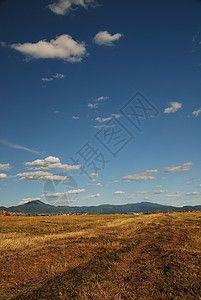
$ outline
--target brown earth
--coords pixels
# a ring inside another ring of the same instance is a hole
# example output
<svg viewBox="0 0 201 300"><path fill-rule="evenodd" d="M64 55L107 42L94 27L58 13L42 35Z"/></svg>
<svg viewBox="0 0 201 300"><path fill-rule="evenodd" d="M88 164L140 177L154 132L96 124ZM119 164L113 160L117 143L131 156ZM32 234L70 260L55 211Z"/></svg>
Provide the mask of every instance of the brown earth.
<svg viewBox="0 0 201 300"><path fill-rule="evenodd" d="M194 213L155 214L147 215L102 215L35 217L0 217L0 299L92 299L96 300L103 299L111 300L116 299L201 299L201 212Z"/></svg>

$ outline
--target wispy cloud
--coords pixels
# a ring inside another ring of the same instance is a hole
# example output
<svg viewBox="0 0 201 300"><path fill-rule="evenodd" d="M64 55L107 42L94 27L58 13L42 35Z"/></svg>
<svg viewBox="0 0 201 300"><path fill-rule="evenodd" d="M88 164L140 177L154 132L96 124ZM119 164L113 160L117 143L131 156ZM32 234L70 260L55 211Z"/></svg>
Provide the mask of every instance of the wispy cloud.
<svg viewBox="0 0 201 300"><path fill-rule="evenodd" d="M65 77L65 75L60 73L55 73L57 74L50 76L52 77L44 77L40 79L44 82L54 81L52 80L56 79L64 79Z"/></svg>
<svg viewBox="0 0 201 300"><path fill-rule="evenodd" d="M13 149L25 150L26 151L34 153L40 155L41 153L37 151L27 147L25 147L21 145L10 142L0 138L0 143L5 145Z"/></svg>
<svg viewBox="0 0 201 300"><path fill-rule="evenodd" d="M8 176L4 173L0 173L0 179L3 179L7 177Z"/></svg>
<svg viewBox="0 0 201 300"><path fill-rule="evenodd" d="M112 193L115 195L122 195L126 193L123 191L116 191Z"/></svg>
<svg viewBox="0 0 201 300"><path fill-rule="evenodd" d="M95 1L93 0L59 0L52 3L53 4L48 5L48 8L54 13L58 15L63 15L67 14L71 11L77 8L78 7L82 7L86 9L90 6L90 5L95 7Z"/></svg>
<svg viewBox="0 0 201 300"><path fill-rule="evenodd" d="M113 118L119 118L122 116L118 114L112 114L108 117L106 118L96 117L98 118L94 119L100 123L103 123L109 121Z"/></svg>
<svg viewBox="0 0 201 300"><path fill-rule="evenodd" d="M158 173L158 170L156 169L152 170L146 170L145 172L137 174L127 175L122 177L122 180L126 182L135 181L145 181L152 180L156 178L155 176L149 176L157 173Z"/></svg>
<svg viewBox="0 0 201 300"><path fill-rule="evenodd" d="M84 42L79 42L74 40L69 34L64 34L59 36L54 39L50 40L49 42L45 40L41 40L36 43L24 43L12 44L10 47L20 52L28 57L38 59L61 59L70 63L81 62L83 58L87 55L86 47Z"/></svg>
<svg viewBox="0 0 201 300"><path fill-rule="evenodd" d="M192 196L201 195L201 192L188 192L190 193L186 193L185 196Z"/></svg>
<svg viewBox="0 0 201 300"><path fill-rule="evenodd" d="M111 35L113 34L111 34L107 31L100 31L100 32L96 34L93 40L97 45L100 45L111 46L109 47L114 46L114 42L119 40L123 35L124 34L118 33Z"/></svg>
<svg viewBox="0 0 201 300"><path fill-rule="evenodd" d="M156 190L152 193L156 194L160 194L167 193L169 191L165 190Z"/></svg>
<svg viewBox="0 0 201 300"><path fill-rule="evenodd" d="M44 196L48 198L55 198L66 197L67 195L74 194L78 194L82 193L86 191L85 189L77 189L73 190L69 190L65 192L61 193L63 192L53 193L47 193L40 196Z"/></svg>
<svg viewBox="0 0 201 300"><path fill-rule="evenodd" d="M52 169L59 169L65 171L77 170L80 169L80 165L73 165L63 164L61 163L59 158L58 157L50 156L43 159L38 159L31 162L25 162L24 164L29 167L29 169L35 170L39 170L48 171Z"/></svg>
<svg viewBox="0 0 201 300"><path fill-rule="evenodd" d="M52 181L64 181L68 182L68 178L67 176L57 175L52 174L52 173L40 171L35 171L37 172L28 172L20 173L14 176L21 180L36 181L47 181L45 180Z"/></svg>
<svg viewBox="0 0 201 300"><path fill-rule="evenodd" d="M94 108L98 108L98 107L100 104L101 103L109 99L109 97L107 96L102 96L100 97L99 97L93 100L92 102L88 103L88 107L92 109Z"/></svg>
<svg viewBox="0 0 201 300"><path fill-rule="evenodd" d="M192 168L194 164L191 162L187 162L189 163L185 163L181 165L177 166L166 167L164 170L166 173L171 173L180 172L187 171L191 169L192 169Z"/></svg>
<svg viewBox="0 0 201 300"><path fill-rule="evenodd" d="M19 201L18 205L21 205L27 203L31 201L35 201L40 200L42 199L39 197L37 198L25 198L20 201Z"/></svg>
<svg viewBox="0 0 201 300"><path fill-rule="evenodd" d="M176 102L171 102L169 107L164 110L164 112L165 114L174 113L180 109L181 107L182 109L182 103Z"/></svg>
<svg viewBox="0 0 201 300"><path fill-rule="evenodd" d="M198 117L201 112L201 108L198 109L192 112L192 114L196 117Z"/></svg>
<svg viewBox="0 0 201 300"><path fill-rule="evenodd" d="M72 119L77 120L80 118L77 116L72 116Z"/></svg>
<svg viewBox="0 0 201 300"><path fill-rule="evenodd" d="M7 171L9 171L12 167L9 163L5 164L1 164L0 162L0 170Z"/></svg>

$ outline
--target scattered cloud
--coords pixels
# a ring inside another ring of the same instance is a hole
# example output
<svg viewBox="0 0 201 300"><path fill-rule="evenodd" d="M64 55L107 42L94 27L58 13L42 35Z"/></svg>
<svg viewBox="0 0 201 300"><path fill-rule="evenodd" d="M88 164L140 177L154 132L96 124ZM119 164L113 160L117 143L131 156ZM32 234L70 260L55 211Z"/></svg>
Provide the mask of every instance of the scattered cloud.
<svg viewBox="0 0 201 300"><path fill-rule="evenodd" d="M159 186L152 187L152 189L162 188L164 186L161 185L157 185Z"/></svg>
<svg viewBox="0 0 201 300"><path fill-rule="evenodd" d="M107 96L102 96L97 98L93 101L97 102L100 102L108 100L110 98Z"/></svg>
<svg viewBox="0 0 201 300"><path fill-rule="evenodd" d="M141 192L137 192L137 195L145 194L149 193L146 191L139 191Z"/></svg>
<svg viewBox="0 0 201 300"><path fill-rule="evenodd" d="M98 108L98 103L88 103L88 107L91 108Z"/></svg>
<svg viewBox="0 0 201 300"><path fill-rule="evenodd" d="M91 195L84 197L80 198L80 200L85 200L93 198L99 198L102 196L99 194L94 194L96 195Z"/></svg>
<svg viewBox="0 0 201 300"><path fill-rule="evenodd" d="M25 198L20 201L19 201L18 205L21 205L27 203L31 201L34 201L41 200L40 196L39 198Z"/></svg>
<svg viewBox="0 0 201 300"><path fill-rule="evenodd" d="M180 109L181 107L182 109L182 103L176 102L171 102L169 107L164 110L164 112L165 114L174 113Z"/></svg>
<svg viewBox="0 0 201 300"><path fill-rule="evenodd" d="M194 164L192 162L188 162L178 166L167 167L163 170L167 173L171 173L180 172L187 171L191 169L192 169L192 168Z"/></svg>
<svg viewBox="0 0 201 300"><path fill-rule="evenodd" d="M125 197L128 199L134 199L135 197L135 195L134 194L130 194Z"/></svg>
<svg viewBox="0 0 201 300"><path fill-rule="evenodd" d="M38 59L61 59L70 63L81 62L83 58L87 55L86 47L84 42L78 42L74 40L71 36L67 34L63 34L49 41L49 42L45 40L41 40L36 43L11 44L11 48L12 48L20 52L28 57Z"/></svg>
<svg viewBox="0 0 201 300"><path fill-rule="evenodd" d="M127 175L122 177L123 182L124 181L129 181L127 182L134 181L146 181L155 179L157 177L145 175L139 174L134 174L132 175Z"/></svg>
<svg viewBox="0 0 201 300"><path fill-rule="evenodd" d="M178 194L173 194L171 195L170 193L169 195L165 195L164 197L171 198L178 198L182 196Z"/></svg>
<svg viewBox="0 0 201 300"><path fill-rule="evenodd" d="M72 119L76 120L81 118L77 116L72 116Z"/></svg>
<svg viewBox="0 0 201 300"><path fill-rule="evenodd" d="M158 200L156 198L152 197L145 197L144 200L147 201L153 201Z"/></svg>
<svg viewBox="0 0 201 300"><path fill-rule="evenodd" d="M7 175L3 173L0 173L0 179L3 179L7 177Z"/></svg>
<svg viewBox="0 0 201 300"><path fill-rule="evenodd" d="M96 34L93 40L97 45L103 45L110 46L114 46L114 42L119 40L123 35L124 34L118 33L117 33L113 35L111 34L107 31L100 31L100 32Z"/></svg>
<svg viewBox="0 0 201 300"><path fill-rule="evenodd" d="M16 149L23 150L37 154L41 154L41 153L37 151L30 148L25 147L21 145L17 144L1 139L0 138L0 143L5 145L13 149Z"/></svg>
<svg viewBox="0 0 201 300"><path fill-rule="evenodd" d="M101 123L103 123L109 121L113 118L119 118L122 116L118 114L111 114L109 117L105 118L97 117L95 120Z"/></svg>
<svg viewBox="0 0 201 300"><path fill-rule="evenodd" d="M92 173L89 175L87 176L92 179L93 178L98 178L98 173Z"/></svg>
<svg viewBox="0 0 201 300"><path fill-rule="evenodd" d="M25 162L24 164L30 168L28 169L35 170L43 170L47 171L53 169L59 169L65 171L77 170L80 169L80 165L75 165L61 164L60 159L57 157L50 156L43 159L39 159L35 160L32 162Z"/></svg>
<svg viewBox="0 0 201 300"><path fill-rule="evenodd" d="M65 15L69 13L70 11L74 10L78 7L82 7L86 9L91 5L91 6L95 7L95 1L93 0L60 0L53 2L54 3L48 5L48 7L51 11L57 15Z"/></svg>
<svg viewBox="0 0 201 300"><path fill-rule="evenodd" d="M109 99L109 97L107 96L102 96L100 97L99 97L93 100L93 103L88 103L88 107L92 109L94 108L98 108L98 107L100 104L101 103Z"/></svg>
<svg viewBox="0 0 201 300"><path fill-rule="evenodd" d="M186 193L185 196L192 196L201 195L201 192L188 192L190 193Z"/></svg>
<svg viewBox="0 0 201 300"><path fill-rule="evenodd" d="M57 73L54 75L51 76L53 77L44 77L40 79L44 82L54 81L52 80L56 79L61 79L65 78L65 75L63 74Z"/></svg>
<svg viewBox="0 0 201 300"><path fill-rule="evenodd" d="M96 183L96 186L101 186L103 185L99 182L100 183Z"/></svg>
<svg viewBox="0 0 201 300"><path fill-rule="evenodd" d="M121 191L116 191L112 193L115 195L122 195L126 193L122 191Z"/></svg>
<svg viewBox="0 0 201 300"><path fill-rule="evenodd" d="M1 164L0 162L0 170L7 171L8 171L12 168L9 163L5 164Z"/></svg>
<svg viewBox="0 0 201 300"><path fill-rule="evenodd" d="M199 109L192 112L192 114L196 117L198 117L201 112L201 108L199 108Z"/></svg>
<svg viewBox="0 0 201 300"><path fill-rule="evenodd" d="M47 193L40 196L44 196L48 198L56 198L65 197L69 195L70 194L78 194L82 193L86 191L85 189L77 189L73 190L69 190L65 192L51 193Z"/></svg>
<svg viewBox="0 0 201 300"><path fill-rule="evenodd" d="M142 175L151 175L159 173L158 172L158 170L156 169L152 170L147 170L143 173L140 174Z"/></svg>
<svg viewBox="0 0 201 300"><path fill-rule="evenodd" d="M36 181L47 181L45 180L52 181L61 181L65 180L68 181L68 177L67 176L57 175L52 174L52 173L40 171L35 171L37 172L28 172L20 173L14 176L21 180Z"/></svg>
<svg viewBox="0 0 201 300"><path fill-rule="evenodd" d="M152 193L157 194L167 193L169 191L165 190L157 190Z"/></svg>
<svg viewBox="0 0 201 300"><path fill-rule="evenodd" d="M44 77L40 79L44 82L54 81L53 80L53 78L46 78Z"/></svg>

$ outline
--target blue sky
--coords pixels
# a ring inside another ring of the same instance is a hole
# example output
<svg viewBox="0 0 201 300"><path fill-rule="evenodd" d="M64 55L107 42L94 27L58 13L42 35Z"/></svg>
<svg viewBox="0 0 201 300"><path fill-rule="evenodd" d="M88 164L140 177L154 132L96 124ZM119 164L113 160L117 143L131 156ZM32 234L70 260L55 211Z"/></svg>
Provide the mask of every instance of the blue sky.
<svg viewBox="0 0 201 300"><path fill-rule="evenodd" d="M36 199L56 205L78 205L121 204L145 201L179 206L200 204L201 196L200 152L201 100L201 1L145 0L140 1L72 0L53 0L17 1L5 0L0 2L0 78L1 82L0 139L0 205L10 206Z"/></svg>

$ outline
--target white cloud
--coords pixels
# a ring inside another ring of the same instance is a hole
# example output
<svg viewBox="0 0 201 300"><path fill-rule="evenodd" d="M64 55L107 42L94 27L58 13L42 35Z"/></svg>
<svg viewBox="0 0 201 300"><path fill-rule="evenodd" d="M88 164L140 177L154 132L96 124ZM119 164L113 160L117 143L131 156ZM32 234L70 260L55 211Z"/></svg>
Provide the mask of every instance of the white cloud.
<svg viewBox="0 0 201 300"><path fill-rule="evenodd" d="M144 200L147 201L153 201L158 200L156 198L152 197L153 198L149 197L145 197Z"/></svg>
<svg viewBox="0 0 201 300"><path fill-rule="evenodd" d="M96 97L95 102L99 102L104 101L109 99L109 97L107 96L102 96L97 98Z"/></svg>
<svg viewBox="0 0 201 300"><path fill-rule="evenodd" d="M192 162L188 162L178 166L167 167L163 170L167 173L171 173L180 172L187 171L191 169L192 169L192 168L194 164Z"/></svg>
<svg viewBox="0 0 201 300"><path fill-rule="evenodd" d="M58 79L64 79L65 77L65 75L61 73L55 73L57 74L53 75L53 78Z"/></svg>
<svg viewBox="0 0 201 300"><path fill-rule="evenodd" d="M198 117L201 112L201 108L199 108L199 109L192 112L193 115L195 115L195 117Z"/></svg>
<svg viewBox="0 0 201 300"><path fill-rule="evenodd" d="M109 121L113 118L118 118L122 117L118 114L110 114L112 115L106 118L97 117L95 120L101 123L103 123Z"/></svg>
<svg viewBox="0 0 201 300"><path fill-rule="evenodd" d="M100 183L96 183L96 186L101 186L103 185L99 182Z"/></svg>
<svg viewBox="0 0 201 300"><path fill-rule="evenodd" d="M182 108L182 103L176 102L171 102L169 107L164 110L164 113L168 114L171 113L175 113L177 111L181 108Z"/></svg>
<svg viewBox="0 0 201 300"><path fill-rule="evenodd" d="M152 170L147 170L143 173L140 174L142 175L152 175L158 173L158 170L156 169Z"/></svg>
<svg viewBox="0 0 201 300"><path fill-rule="evenodd" d="M43 181L47 180L52 181L60 181L67 180L68 182L68 178L67 176L57 175L53 175L52 173L40 171L35 171L37 172L28 172L20 173L14 176L21 180L38 181Z"/></svg>
<svg viewBox="0 0 201 300"><path fill-rule="evenodd" d="M8 146L9 147L13 149L16 149L23 150L37 154L41 154L41 153L30 148L25 147L11 142L1 139L0 138L0 143L1 143Z"/></svg>
<svg viewBox="0 0 201 300"><path fill-rule="evenodd" d="M85 200L93 198L99 198L102 196L99 194L94 194L96 195L91 195L84 197L81 198L81 200Z"/></svg>
<svg viewBox="0 0 201 300"><path fill-rule="evenodd" d="M7 175L3 173L0 173L0 179L3 179L7 177Z"/></svg>
<svg viewBox="0 0 201 300"><path fill-rule="evenodd" d="M122 195L126 193L122 191L121 191L116 191L112 193L115 195Z"/></svg>
<svg viewBox="0 0 201 300"><path fill-rule="evenodd" d="M130 194L126 196L127 199L131 199L135 198L134 194Z"/></svg>
<svg viewBox="0 0 201 300"><path fill-rule="evenodd" d="M57 73L54 75L51 76L53 77L44 77L40 79L45 82L53 81L55 79L61 79L65 78L65 75L63 74Z"/></svg>
<svg viewBox="0 0 201 300"><path fill-rule="evenodd" d="M145 191L141 191L136 193L139 195L142 194L147 194L149 192Z"/></svg>
<svg viewBox="0 0 201 300"><path fill-rule="evenodd" d="M27 203L31 201L34 201L41 200L41 198L26 198L22 199L21 201L19 201L18 205L21 205Z"/></svg>
<svg viewBox="0 0 201 300"><path fill-rule="evenodd" d="M97 108L98 107L98 103L88 103L88 107L91 108Z"/></svg>
<svg viewBox="0 0 201 300"><path fill-rule="evenodd" d="M85 189L77 189L73 190L69 190L65 192L61 193L63 192L53 193L48 193L40 196L44 196L50 198L55 198L55 197L57 198L64 197L70 194L79 194L86 191Z"/></svg>
<svg viewBox="0 0 201 300"><path fill-rule="evenodd" d="M73 117L71 118L76 120L80 118L77 116L71 116Z"/></svg>
<svg viewBox="0 0 201 300"><path fill-rule="evenodd" d="M164 186L161 185L157 185L159 186L152 187L152 189L162 188Z"/></svg>
<svg viewBox="0 0 201 300"><path fill-rule="evenodd" d="M98 174L96 173L91 173L91 174L87 176L90 178L98 178Z"/></svg>
<svg viewBox="0 0 201 300"><path fill-rule="evenodd" d="M1 164L0 162L0 170L7 171L8 171L12 168L9 163L5 164Z"/></svg>
<svg viewBox="0 0 201 300"><path fill-rule="evenodd" d="M89 5L94 5L95 7L95 1L93 0L58 0L58 1L53 3L49 5L48 6L49 9L54 13L58 15L64 15L68 13L75 8L80 6L86 9L87 9Z"/></svg>
<svg viewBox="0 0 201 300"><path fill-rule="evenodd" d="M41 40L36 43L29 43L19 44L21 43L11 45L12 48L20 52L29 57L37 59L41 59L41 58L45 59L49 58L56 59L60 59L73 63L82 61L83 57L87 55L86 47L84 42L78 42L74 40L71 36L67 34L64 34L59 36L54 40L53 39L49 42L45 40Z"/></svg>
<svg viewBox="0 0 201 300"><path fill-rule="evenodd" d="M185 196L192 196L201 195L201 192L188 192L190 193L186 193Z"/></svg>
<svg viewBox="0 0 201 300"><path fill-rule="evenodd" d="M53 78L48 78L44 77L40 79L45 82L53 81Z"/></svg>
<svg viewBox="0 0 201 300"><path fill-rule="evenodd" d="M92 109L93 108L98 108L98 107L100 103L105 101L109 99L109 97L107 96L101 96L99 97L94 100L93 99L93 103L88 103L88 107Z"/></svg>
<svg viewBox="0 0 201 300"><path fill-rule="evenodd" d="M165 190L157 190L153 192L155 193L153 194L158 194L167 193L167 191Z"/></svg>
<svg viewBox="0 0 201 300"><path fill-rule="evenodd" d="M118 41L123 35L124 34L118 33L117 33L113 35L111 34L107 31L100 31L100 32L96 34L93 40L96 44L100 45L113 46L115 41Z"/></svg>
<svg viewBox="0 0 201 300"><path fill-rule="evenodd" d="M182 196L178 194L173 194L171 195L170 193L169 195L165 195L165 197L170 198L178 198Z"/></svg>
<svg viewBox="0 0 201 300"><path fill-rule="evenodd" d="M147 175L143 175L145 174L143 173L139 174L136 174L123 176L122 179L124 181L146 181L155 179L157 177Z"/></svg>
<svg viewBox="0 0 201 300"><path fill-rule="evenodd" d="M39 159L35 160L32 162L27 162L23 163L27 166L31 166L32 167L28 169L39 170L43 170L47 171L53 169L60 169L66 171L76 170L80 169L80 165L75 165L61 164L60 159L57 157L50 156L43 159Z"/></svg>

